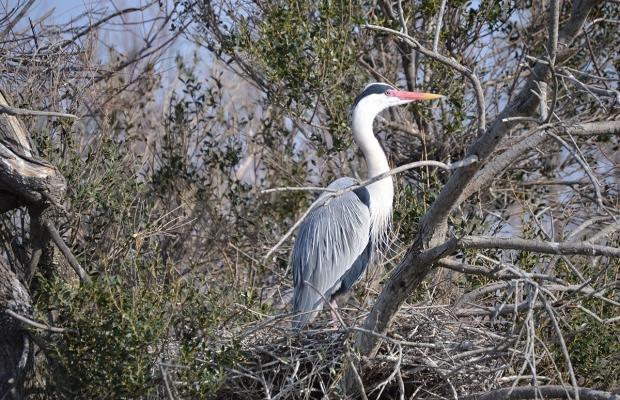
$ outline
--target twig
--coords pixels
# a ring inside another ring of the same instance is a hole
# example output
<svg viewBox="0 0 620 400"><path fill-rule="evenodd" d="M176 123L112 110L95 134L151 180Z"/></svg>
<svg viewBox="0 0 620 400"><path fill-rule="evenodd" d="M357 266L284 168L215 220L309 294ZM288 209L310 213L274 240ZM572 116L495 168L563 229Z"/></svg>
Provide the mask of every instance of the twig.
<svg viewBox="0 0 620 400"><path fill-rule="evenodd" d="M491 391L483 394L470 397L471 399L475 398L479 400L521 399L528 399L545 398L562 398L571 399L570 395L567 394L565 386L555 385L545 385L537 388L528 386L526 387L517 387L509 394L510 388L504 388ZM609 392L605 392L586 388L576 387L578 394L582 400L610 400L617 396Z"/></svg>
<svg viewBox="0 0 620 400"><path fill-rule="evenodd" d="M407 22L404 16L404 12L402 6L402 0L398 0L397 4L398 4L399 17L401 24L402 31L406 34L408 34Z"/></svg>
<svg viewBox="0 0 620 400"><path fill-rule="evenodd" d="M602 76L602 74L597 62L596 57L594 53L586 26L583 26L582 28L586 41L587 46L592 60L593 65L597 73L601 76ZM604 81L603 83L607 88L607 85Z"/></svg>
<svg viewBox="0 0 620 400"><path fill-rule="evenodd" d="M29 0L23 7L19 14L14 18L10 21L5 29L0 35L0 40L4 40L4 39L13 28L23 17L28 11L33 4L34 4L36 0Z"/></svg>
<svg viewBox="0 0 620 400"><path fill-rule="evenodd" d="M170 400L175 400L175 397L172 392L168 381L168 377L167 373L163 364L159 364L160 369L164 383L166 391Z"/></svg>
<svg viewBox="0 0 620 400"><path fill-rule="evenodd" d="M82 282L89 283L91 280L90 276L86 273L79 263L75 258L71 251L68 247L64 242L59 233L56 229L53 223L49 220L44 220L43 225L49 233L51 238L77 274L81 278Z"/></svg>
<svg viewBox="0 0 620 400"><path fill-rule="evenodd" d="M344 349L347 351L347 355L349 359L349 363L348 367L351 371L353 375L355 381L358 387L358 393L360 397L364 400L368 400L368 398L365 391L364 384L354 364L350 357L351 350L349 345L347 343L346 345L347 349Z"/></svg>
<svg viewBox="0 0 620 400"><path fill-rule="evenodd" d="M548 58L550 62L550 66L553 67L555 63L556 56L558 43L559 25L559 18L560 0L551 0L550 2L548 34L549 35L547 45Z"/></svg>
<svg viewBox="0 0 620 400"><path fill-rule="evenodd" d="M575 400L579 400L579 389L575 375L572 365L569 352L566 346L562 332L558 324L554 314L553 310L550 305L544 297L545 296L540 296L540 297L544 304L547 313L558 338L559 343L565 360L566 366L568 370L572 385L574 390Z"/></svg>
<svg viewBox="0 0 620 400"><path fill-rule="evenodd" d="M597 95L603 96L607 96L615 98L618 103L620 103L620 92L616 90L612 89L604 89L594 86L585 84L580 81L573 75L569 72L565 72L559 75L560 77L565 78L579 87L586 91L593 96L605 111L606 109L601 99Z"/></svg>
<svg viewBox="0 0 620 400"><path fill-rule="evenodd" d="M13 311L9 309L5 309L5 313L25 323L33 326L37 328L57 333L78 333L74 329L52 327L48 325L42 324L29 319L29 318L22 316Z"/></svg>
<svg viewBox="0 0 620 400"><path fill-rule="evenodd" d="M563 146L575 159L582 167L590 179L595 190L596 202L599 207L603 207L602 199L602 195L600 190L600 186L597 180L589 166L582 158L581 156L577 155L574 149L565 141L558 136L550 132L547 132L550 137L551 137Z"/></svg>
<svg viewBox="0 0 620 400"><path fill-rule="evenodd" d="M398 356L396 364L390 376L383 381L379 383L373 391L378 387L381 386L385 387L396 375L400 368L402 361L402 354L403 354L401 342L397 340L388 337L362 328L355 327L351 327L349 330L363 333L371 335L384 340L393 344L397 346L398 350Z"/></svg>
<svg viewBox="0 0 620 400"><path fill-rule="evenodd" d="M314 187L310 186L308 187L281 187L261 190L260 194L265 194L275 192L298 191L306 191L310 192L315 191L335 193L339 193L339 190L322 187Z"/></svg>
<svg viewBox="0 0 620 400"><path fill-rule="evenodd" d="M319 294L324 301L328 306L333 314L336 315L337 318L343 329L348 329L348 327L344 322L338 310L334 308L329 300L314 286L309 282L308 281L304 281L304 283L311 287L317 294Z"/></svg>
<svg viewBox="0 0 620 400"><path fill-rule="evenodd" d="M43 116L64 117L76 119L80 119L81 118L72 114L54 112L42 111L28 110L11 107L6 105L0 104L0 113L2 113L14 116Z"/></svg>
<svg viewBox="0 0 620 400"><path fill-rule="evenodd" d="M284 242L294 231L306 218L313 210L314 212L314 207L321 202L324 201L324 197L322 195L312 203L304 213L296 222L278 242L275 246L271 248L267 254L263 257L263 261L268 259L271 254L281 246Z"/></svg>
<svg viewBox="0 0 620 400"><path fill-rule="evenodd" d="M461 249L472 248L482 248L487 249L491 248L500 249L528 251L548 254L569 255L604 256L620 258L620 249L611 247L578 242L578 243L573 242L569 243L563 242L548 242L515 238L501 238L485 236L465 236L458 239L452 239L446 243L457 241L457 247Z"/></svg>

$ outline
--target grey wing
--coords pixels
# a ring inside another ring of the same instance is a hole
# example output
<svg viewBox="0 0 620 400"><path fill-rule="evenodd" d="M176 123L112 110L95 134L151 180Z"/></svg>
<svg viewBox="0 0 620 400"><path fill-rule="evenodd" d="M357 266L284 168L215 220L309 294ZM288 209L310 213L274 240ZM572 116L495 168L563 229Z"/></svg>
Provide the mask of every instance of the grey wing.
<svg viewBox="0 0 620 400"><path fill-rule="evenodd" d="M344 278L346 286L351 286L366 268L372 247L369 243L371 229L368 191L363 188L332 199L327 206L317 205L314 212L301 226L292 252L292 268L294 280L294 301L293 308L295 313L305 313L294 318L293 327L303 327L316 316L316 312L321 309L324 301L319 292L327 299L341 287ZM357 183L350 178L342 178L333 182L329 187L340 190Z"/></svg>

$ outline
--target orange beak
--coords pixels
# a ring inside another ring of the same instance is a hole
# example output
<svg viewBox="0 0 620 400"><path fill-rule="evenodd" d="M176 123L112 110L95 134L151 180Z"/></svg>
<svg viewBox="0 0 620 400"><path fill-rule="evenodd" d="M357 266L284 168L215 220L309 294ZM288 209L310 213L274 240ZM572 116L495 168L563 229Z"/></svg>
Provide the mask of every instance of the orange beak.
<svg viewBox="0 0 620 400"><path fill-rule="evenodd" d="M426 93L421 93L405 91L396 91L392 90L391 94L401 100L429 100L443 98L443 95Z"/></svg>

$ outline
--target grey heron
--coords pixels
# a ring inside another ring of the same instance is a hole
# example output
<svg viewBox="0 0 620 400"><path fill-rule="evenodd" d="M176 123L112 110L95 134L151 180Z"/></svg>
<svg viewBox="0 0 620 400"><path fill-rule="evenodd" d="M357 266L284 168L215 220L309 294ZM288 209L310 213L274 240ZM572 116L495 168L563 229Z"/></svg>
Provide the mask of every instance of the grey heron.
<svg viewBox="0 0 620 400"><path fill-rule="evenodd" d="M364 273L374 251L387 241L387 232L392 221L393 183L390 176L332 199L326 206L324 201L316 205L312 213L300 227L294 246L291 258L294 285L293 308L295 315L292 325L296 328L304 328L316 315L323 306L324 298L330 301L333 307L337 307L335 298L347 292ZM430 100L444 96L434 94L400 91L385 83L370 83L356 99L351 110L351 124L354 140L360 148L366 160L369 179L390 170L388 160L373 132L373 120L383 109L417 100ZM358 183L353 178L343 177L330 184L327 188L339 190L347 188Z"/></svg>

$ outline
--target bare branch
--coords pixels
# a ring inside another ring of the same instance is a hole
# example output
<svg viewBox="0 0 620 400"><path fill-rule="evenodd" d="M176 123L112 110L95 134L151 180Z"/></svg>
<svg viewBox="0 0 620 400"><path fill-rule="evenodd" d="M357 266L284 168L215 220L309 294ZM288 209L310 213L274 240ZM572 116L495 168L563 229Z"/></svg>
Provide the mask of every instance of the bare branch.
<svg viewBox="0 0 620 400"><path fill-rule="evenodd" d="M446 0L441 0L439 11L436 20L435 33L432 50L433 52L437 53L438 49L438 45L439 39L440 34L443 21L443 17L445 9L446 4Z"/></svg>
<svg viewBox="0 0 620 400"><path fill-rule="evenodd" d="M90 277L83 269L73 255L71 251L64 242L60 235L51 221L45 220L43 224L52 239L61 252L65 257L71 266L83 282L89 282L91 281Z"/></svg>
<svg viewBox="0 0 620 400"><path fill-rule="evenodd" d="M525 387L505 388L496 390L477 396L477 399L481 400L528 399L547 398L570 399L572 398L571 388L553 385L535 387L529 386ZM611 400L618 396L613 393L578 387L578 392L579 398L583 400Z"/></svg>
<svg viewBox="0 0 620 400"><path fill-rule="evenodd" d="M549 136L550 136L564 147L575 159L581 166L586 174L589 178L595 190L596 202L599 207L603 207L602 196L600 189L600 185L589 166L583 158L575 152L575 150L566 142L562 139L553 133L549 132Z"/></svg>
<svg viewBox="0 0 620 400"><path fill-rule="evenodd" d="M42 324L34 321L26 317L20 315L9 309L4 310L4 312L9 315L27 324L35 327L41 329L57 333L77 333L77 331L71 329L52 327L48 325Z"/></svg>
<svg viewBox="0 0 620 400"><path fill-rule="evenodd" d="M4 40L4 39L18 22L24 17L32 5L34 4L36 0L29 0L23 7L18 15L12 19L4 31L0 35L0 41Z"/></svg>
<svg viewBox="0 0 620 400"><path fill-rule="evenodd" d="M463 249L467 248L490 249L488 248L527 251L546 254L569 255L606 256L616 258L620 258L620 249L612 247L591 244L580 242L546 242L542 241L513 238L503 238L483 236L466 236L457 239L459 248Z"/></svg>
<svg viewBox="0 0 620 400"><path fill-rule="evenodd" d="M76 119L80 119L81 118L72 114L54 112L42 111L29 110L21 109L10 107L6 105L0 104L0 113L3 113L14 116L41 116L64 117Z"/></svg>

